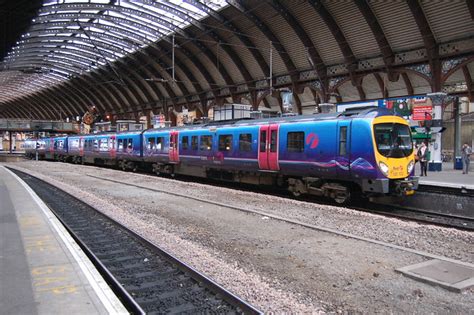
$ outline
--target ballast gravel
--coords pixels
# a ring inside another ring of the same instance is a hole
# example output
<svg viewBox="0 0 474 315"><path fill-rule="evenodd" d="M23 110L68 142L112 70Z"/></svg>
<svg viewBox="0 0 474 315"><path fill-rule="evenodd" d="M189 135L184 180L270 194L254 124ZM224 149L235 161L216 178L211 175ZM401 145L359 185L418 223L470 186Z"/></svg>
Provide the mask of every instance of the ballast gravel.
<svg viewBox="0 0 474 315"><path fill-rule="evenodd" d="M469 314L474 308L474 292L454 293L407 278L396 272L396 268L424 261L428 258L403 251L330 233L312 230L262 216L165 193L104 181L100 177L131 184L263 212L297 221L470 263L474 263L474 233L404 221L361 212L345 208L300 201L264 194L158 177L152 175L121 172L113 169L39 161L26 161L5 165L27 172L63 189L131 228L267 313L436 313Z"/></svg>

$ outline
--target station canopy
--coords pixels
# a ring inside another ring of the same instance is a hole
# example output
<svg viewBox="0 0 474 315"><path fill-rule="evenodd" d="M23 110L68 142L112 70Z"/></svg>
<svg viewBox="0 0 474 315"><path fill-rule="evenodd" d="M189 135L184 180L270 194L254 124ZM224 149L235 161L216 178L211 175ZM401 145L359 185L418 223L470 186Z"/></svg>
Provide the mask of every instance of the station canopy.
<svg viewBox="0 0 474 315"><path fill-rule="evenodd" d="M207 9L218 10L225 5L225 1L207 1L205 5L196 1L170 0L165 1L145 0L45 0L32 22L30 27L4 59L1 64L0 81L2 88L0 95L0 102L12 100L20 95L24 96L71 78L111 64L116 60L147 46L163 38L167 38L179 29L185 28L194 20L200 20L207 16Z"/></svg>
<svg viewBox="0 0 474 315"><path fill-rule="evenodd" d="M0 20L6 28L0 35L0 118L60 119L80 116L94 108L105 117L133 119L152 112L175 116L186 109L207 116L210 108L227 103L252 105L253 110L264 109L282 111L290 93L294 112L298 114L313 112L316 104L366 101L406 96L424 96L428 93L439 92L468 97L474 103L474 0L441 1L419 0L395 1L360 0L346 1L324 0L287 1L281 0L0 0Z"/></svg>

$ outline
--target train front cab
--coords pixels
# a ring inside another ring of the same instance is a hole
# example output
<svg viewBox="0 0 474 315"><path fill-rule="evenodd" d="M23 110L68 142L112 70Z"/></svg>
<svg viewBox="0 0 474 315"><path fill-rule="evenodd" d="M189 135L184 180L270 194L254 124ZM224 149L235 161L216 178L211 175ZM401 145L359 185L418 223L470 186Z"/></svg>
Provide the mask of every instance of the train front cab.
<svg viewBox="0 0 474 315"><path fill-rule="evenodd" d="M415 163L413 145L409 126L404 119L396 116L381 116L374 119L372 124L373 128L373 136L372 138L378 174L377 179L371 181L371 185L366 181L363 186L364 191L370 186L369 191L374 191L373 187L377 187L374 192L384 194L401 196L412 195L418 187L418 177L413 176Z"/></svg>

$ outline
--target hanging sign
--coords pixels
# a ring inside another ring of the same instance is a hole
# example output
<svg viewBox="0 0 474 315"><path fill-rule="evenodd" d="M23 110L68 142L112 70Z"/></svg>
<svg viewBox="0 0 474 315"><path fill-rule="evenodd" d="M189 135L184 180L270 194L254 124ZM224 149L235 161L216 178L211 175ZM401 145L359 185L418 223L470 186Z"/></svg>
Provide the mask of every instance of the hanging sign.
<svg viewBox="0 0 474 315"><path fill-rule="evenodd" d="M415 106L413 107L412 120L432 120L432 106Z"/></svg>

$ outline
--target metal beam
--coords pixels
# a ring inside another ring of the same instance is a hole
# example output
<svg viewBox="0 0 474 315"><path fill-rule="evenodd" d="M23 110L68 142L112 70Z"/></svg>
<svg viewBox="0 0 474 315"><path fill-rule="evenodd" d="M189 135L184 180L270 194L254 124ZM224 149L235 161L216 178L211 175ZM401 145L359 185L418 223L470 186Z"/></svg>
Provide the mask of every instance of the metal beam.
<svg viewBox="0 0 474 315"><path fill-rule="evenodd" d="M473 102L474 100L474 90L473 81L470 74L469 68L465 65L463 66L462 67L462 71L466 82L467 88L468 97L470 102Z"/></svg>
<svg viewBox="0 0 474 315"><path fill-rule="evenodd" d="M395 55L390 45L376 16L372 10L367 0L355 0L355 2L363 16L365 20L369 26L376 40L380 50L383 56L384 63L387 70L388 79L393 82L398 81L398 72L394 72L392 68L393 64L395 60Z"/></svg>
<svg viewBox="0 0 474 315"><path fill-rule="evenodd" d="M257 46L246 36L242 34L246 33L240 29L236 24L232 22L232 19L224 17L222 14L210 9L206 12L210 15L209 16L213 18L220 23L225 27L242 42L242 43L251 54L259 65L263 74L266 76L269 72L269 67L260 51L253 48Z"/></svg>
<svg viewBox="0 0 474 315"><path fill-rule="evenodd" d="M325 23L333 35L344 57L345 62L353 85L356 86L356 82L357 78L355 73L358 68L358 62L343 33L339 26L327 8L326 8L321 0L308 0L310 5L312 6L322 19Z"/></svg>
<svg viewBox="0 0 474 315"><path fill-rule="evenodd" d="M388 88L389 87L385 86L385 83L380 74L375 72L373 74L379 86L381 93L381 94L383 98L387 98L389 97Z"/></svg>
<svg viewBox="0 0 474 315"><path fill-rule="evenodd" d="M466 3L468 7L469 13L470 11L471 19L473 19L474 21L474 2L471 0L466 0Z"/></svg>
<svg viewBox="0 0 474 315"><path fill-rule="evenodd" d="M406 72L402 72L402 74L401 74L407 90L408 95L414 95L414 90L408 75Z"/></svg>
<svg viewBox="0 0 474 315"><path fill-rule="evenodd" d="M430 27L421 5L417 0L406 0L415 21L422 36L423 40L428 56L432 74L432 80L431 84L432 92L440 92L441 90L442 75L441 68L441 63L439 59L439 48L432 31Z"/></svg>
<svg viewBox="0 0 474 315"><path fill-rule="evenodd" d="M298 21L290 12L288 8L284 6L283 2L280 0L276 0L271 3L273 7L287 22L296 34L307 50L308 56L311 60L310 65L315 69L318 76L321 82L321 85L323 89L323 93L327 93L328 87L327 73L327 69L313 42L304 29Z"/></svg>
<svg viewBox="0 0 474 315"><path fill-rule="evenodd" d="M245 1L239 0L228 0L227 2L241 12L241 14L251 21L264 35L268 40L272 47L273 46L280 57L283 61L287 70L288 75L290 76L292 85L295 89L298 85L298 71L285 48L280 41L266 23L250 10L247 6ZM273 78L271 78L272 82L273 84Z"/></svg>

